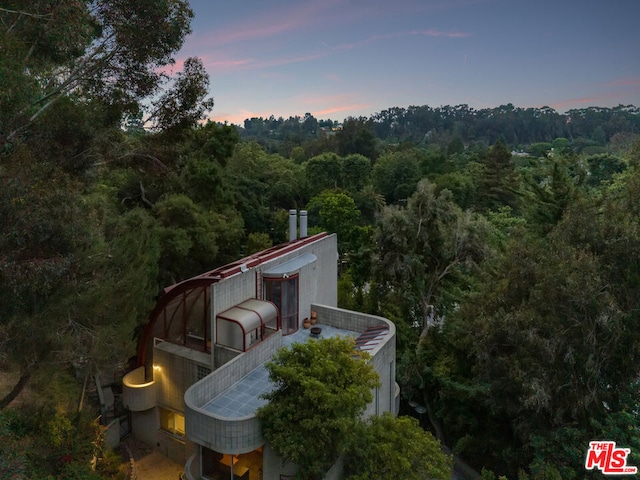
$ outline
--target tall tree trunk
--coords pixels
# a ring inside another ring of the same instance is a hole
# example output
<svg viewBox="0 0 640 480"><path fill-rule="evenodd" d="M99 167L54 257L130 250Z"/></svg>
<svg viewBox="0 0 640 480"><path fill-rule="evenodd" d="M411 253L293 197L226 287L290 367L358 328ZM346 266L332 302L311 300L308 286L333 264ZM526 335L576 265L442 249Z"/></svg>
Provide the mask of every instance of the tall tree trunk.
<svg viewBox="0 0 640 480"><path fill-rule="evenodd" d="M9 393L5 397L0 400L0 410L1 410L8 406L21 392L29 380L32 372L28 370L22 374L19 380Z"/></svg>

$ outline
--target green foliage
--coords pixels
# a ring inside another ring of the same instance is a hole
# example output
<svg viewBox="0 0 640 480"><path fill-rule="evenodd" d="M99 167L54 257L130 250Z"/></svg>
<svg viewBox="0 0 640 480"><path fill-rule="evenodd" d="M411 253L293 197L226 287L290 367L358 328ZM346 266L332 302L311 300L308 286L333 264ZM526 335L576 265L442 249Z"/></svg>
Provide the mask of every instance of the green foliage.
<svg viewBox="0 0 640 480"><path fill-rule="evenodd" d="M18 312L33 313L41 311L47 298L55 292L63 281L71 275L76 259L74 255L76 250L86 245L87 237L86 209L81 199L76 181L46 164L25 165L5 169L0 174L0 222L7 227L0 232L0 303L3 312L0 317L5 319Z"/></svg>
<svg viewBox="0 0 640 480"><path fill-rule="evenodd" d="M122 111L139 111L139 100L155 92L163 76L159 68L172 63L171 55L180 48L189 29L189 25L193 14L185 0L154 1L142 0L134 3L123 1L99 1L91 4L69 0L47 1L26 5L12 1L0 12L3 25L13 25L4 31L0 40L3 46L0 61L13 73L6 77L10 85L21 83L18 96L0 100L8 107L0 125L0 140L3 144L21 133L55 102L73 92L88 98L100 99Z"/></svg>
<svg viewBox="0 0 640 480"><path fill-rule="evenodd" d="M484 168L482 177L479 181L477 195L478 203L486 209L497 209L503 206L509 206L517 211L517 200L516 193L518 184L515 172L515 165L512 159L511 153L503 139L499 138L496 142L485 154L483 160Z"/></svg>
<svg viewBox="0 0 640 480"><path fill-rule="evenodd" d="M505 206L496 211L490 211L486 212L486 218L493 228L492 235L492 244L497 248L501 249L507 245L511 237L518 234L527 224L525 218L514 216L512 210L509 206Z"/></svg>
<svg viewBox="0 0 640 480"><path fill-rule="evenodd" d="M486 221L468 212L463 212L453 203L449 192L445 190L437 194L435 186L424 179L409 200L406 209L394 206L386 207L379 221L375 234L375 253L374 268L381 285L393 295L399 293L413 315L410 321L415 322L425 331L432 325L434 303L439 311L444 305L439 305L447 286L462 279L483 256L490 253L484 239L488 230Z"/></svg>
<svg viewBox="0 0 640 480"><path fill-rule="evenodd" d="M263 434L280 456L298 466L298 478L306 479L323 475L342 453L353 438L355 426L360 415L372 399L372 389L378 385L378 378L365 353L359 352L356 358L353 339L339 337L311 341L281 349L272 360L266 364L270 378L277 388L264 396L270 402L257 411L261 421Z"/></svg>
<svg viewBox="0 0 640 480"><path fill-rule="evenodd" d="M155 111L152 116L155 124L155 128L166 131L170 130L174 132L196 126L197 122L204 119L207 112L213 108L213 99L205 99L208 94L209 82L209 76L201 60L195 57L190 57L184 60L183 71L177 74L171 89L166 91L159 99L154 102Z"/></svg>
<svg viewBox="0 0 640 480"><path fill-rule="evenodd" d="M532 156L542 158L546 158L549 154L553 147L551 143L545 142L541 142L539 143L535 143L529 146L528 151Z"/></svg>
<svg viewBox="0 0 640 480"><path fill-rule="evenodd" d="M452 470L452 459L442 452L439 442L428 432L421 428L416 420L410 417L395 417L388 412L380 416L374 416L359 426L356 438L348 450L345 463L347 476L347 480L382 480L394 478L406 480L422 480L426 478L433 479L447 480L451 478Z"/></svg>
<svg viewBox="0 0 640 480"><path fill-rule="evenodd" d="M356 206L353 198L344 193L338 193L326 191L321 194L311 199L307 206L309 218L312 225L316 225L326 231L338 234L339 252L352 251L357 248L357 244L354 242L360 217L360 213Z"/></svg>
<svg viewBox="0 0 640 480"><path fill-rule="evenodd" d="M570 141L566 138L555 138L552 143L553 152L553 156L560 155L570 155L573 151Z"/></svg>
<svg viewBox="0 0 640 480"><path fill-rule="evenodd" d="M43 384L48 386L47 396L27 395L20 404L0 411L0 479L31 478L45 478L49 480L64 480L71 479L102 480L117 478L120 462L120 457L104 449L104 427L98 425L93 408L85 409L81 413L77 411L80 387L72 376L58 368L48 367L37 373L31 387L33 391L41 391ZM95 459L95 470L92 470L92 463Z"/></svg>
<svg viewBox="0 0 640 480"><path fill-rule="evenodd" d="M275 244L286 241L287 218L282 224L282 215L287 215L288 209L301 205L306 201L304 186L304 168L291 160L275 155L268 155L257 143L243 143L238 146L223 173L223 180L225 187L225 194L220 197L228 205L232 205L242 217L247 232L264 232L269 234Z"/></svg>
<svg viewBox="0 0 640 480"><path fill-rule="evenodd" d="M614 175L623 171L627 168L627 164L620 158L609 154L602 154L598 155L593 155L587 158L586 161L588 168L588 183L592 186L598 186L605 181L611 181Z"/></svg>
<svg viewBox="0 0 640 480"><path fill-rule="evenodd" d="M80 359L105 366L122 364L135 351L134 332L152 307L157 290L158 264L160 257L160 242L157 224L148 212L140 209L134 209L119 216L94 219L105 223L96 222L93 241L90 248L85 251L76 281L65 295L56 299L52 312L61 318L67 317L69 324L66 330L69 340L63 351L70 355L67 359L74 362ZM115 321L113 312L118 312L118 317Z"/></svg>
<svg viewBox="0 0 640 480"><path fill-rule="evenodd" d="M469 171L456 171L438 176L435 181L439 190L450 190L454 200L458 206L464 209L472 208L475 203L475 198L477 187Z"/></svg>
<svg viewBox="0 0 640 480"><path fill-rule="evenodd" d="M369 223L373 225L377 216L383 209L386 204L384 196L377 192L371 184L369 184L360 191L353 194L354 200L364 219Z"/></svg>
<svg viewBox="0 0 640 480"><path fill-rule="evenodd" d="M336 137L338 148L338 153L342 156L346 156L354 154L358 154L373 160L377 158L376 138L372 130L372 126L371 121L363 117L358 118L349 118L344 121L342 128L337 134Z"/></svg>
<svg viewBox="0 0 640 480"><path fill-rule="evenodd" d="M327 189L335 189L339 186L342 173L342 164L340 158L334 153L326 153L312 158L304 163L307 186L309 193L314 196Z"/></svg>
<svg viewBox="0 0 640 480"><path fill-rule="evenodd" d="M356 304L356 291L351 274L348 272L338 277L338 307L355 311L359 309Z"/></svg>
<svg viewBox="0 0 640 480"><path fill-rule="evenodd" d="M208 76L199 59L188 59L172 81L165 74L188 31L192 13L186 0L37 1L6 0L0 14L0 218L0 367L12 372L17 393L29 380L35 403L22 411L5 409L11 395L0 402L0 478L110 478L115 474L109 458L88 470L96 436L91 423L73 413L80 386L65 370L70 365L116 369L133 353L133 335L151 307L158 288L286 240L287 210L308 205L311 231L337 231L342 254L339 305L387 316L397 323L399 377L405 393L430 407L428 416L437 434L474 465L522 479L580 478L585 447L590 438L611 438L632 450L631 464L638 465L638 318L640 183L639 115L637 107L587 108L560 114L548 107L523 109L508 105L478 110L460 106L392 108L368 118L348 119L340 130L322 133L319 129L337 127L338 121L302 117L249 119L240 131L262 143L241 143L236 126L198 123L213 103L207 96ZM371 386L356 394L318 385L336 386L333 362L322 359L304 367L306 393L287 402L300 408L275 410L285 455L320 473L353 439L363 459L404 451L404 447L364 449L373 435L387 446L414 429L373 419L356 439L354 422ZM536 160L512 162L506 143L526 146ZM376 467L397 466L406 459L394 455ZM411 478L409 474L371 473L371 477ZM308 448L308 438L318 438L325 448ZM152 133L141 128L147 120L160 130ZM318 420L320 399L330 409ZM300 426L297 437L288 436L291 424ZM307 380L316 369L323 382ZM328 456L310 458L320 450Z"/></svg>
<svg viewBox="0 0 640 480"><path fill-rule="evenodd" d="M628 260L639 254L635 175L620 176L608 191L601 191L601 196L574 200L554 229L543 240L525 236L512 236L505 254L498 264L490 265L476 294L471 295L449 319L444 333L449 342L448 356L452 359L451 348L472 354L473 362L463 370L449 370L453 375L436 374L440 382L447 376L470 386L484 385L485 392L475 398L475 405L487 413L475 413L476 418L485 420L478 425L466 424L458 432L469 439L459 444L466 457L514 477L518 469L526 466L531 478L581 478L586 445L594 438L612 438L634 449L637 442L634 426L637 422L637 395L627 396L626 392L636 390L638 374L637 297L633 292L640 277L637 262ZM441 384L439 392L448 414L455 414L460 397L445 397L446 386ZM425 357L425 364L437 373L436 367L446 356L429 346L434 358ZM472 447L491 443L495 459ZM492 435L487 439L484 421L493 417ZM448 422L448 430L456 425Z"/></svg>
<svg viewBox="0 0 640 480"><path fill-rule="evenodd" d="M246 249L248 254L250 254L265 250L273 246L273 242L267 233L249 233L247 240L247 245Z"/></svg>
<svg viewBox="0 0 640 480"><path fill-rule="evenodd" d="M208 210L184 194L168 196L154 206L154 213L160 224L159 234L162 248L160 263L163 273L173 279L185 279L211 269L212 265L222 264L238 256L243 235L242 220L235 211L229 209L218 212Z"/></svg>
<svg viewBox="0 0 640 480"><path fill-rule="evenodd" d="M371 168L371 160L363 155L357 154L352 154L342 158L342 168L343 172L342 187L348 191L354 193L359 191L366 187L370 182Z"/></svg>
<svg viewBox="0 0 640 480"><path fill-rule="evenodd" d="M372 182L375 190L384 196L386 203L391 204L407 199L415 191L420 175L417 156L417 152L413 151L401 151L397 152L389 152L382 155L376 162L372 170Z"/></svg>
<svg viewBox="0 0 640 480"><path fill-rule="evenodd" d="M327 152L314 157L304 163L306 179L307 191L309 195L314 196L325 190L334 190L340 188L344 189L350 192L356 192L362 189L368 184L371 170L371 161L362 155L358 154L352 154L345 157L340 157L334 153Z"/></svg>
<svg viewBox="0 0 640 480"><path fill-rule="evenodd" d="M580 197L581 193L580 185L583 181L586 174L579 165L571 164L569 160L563 157L556 157L536 160L532 166L521 170L521 177L523 181L522 193L523 203L523 215L533 227L537 228L542 232L547 232L560 221L565 211L571 203Z"/></svg>

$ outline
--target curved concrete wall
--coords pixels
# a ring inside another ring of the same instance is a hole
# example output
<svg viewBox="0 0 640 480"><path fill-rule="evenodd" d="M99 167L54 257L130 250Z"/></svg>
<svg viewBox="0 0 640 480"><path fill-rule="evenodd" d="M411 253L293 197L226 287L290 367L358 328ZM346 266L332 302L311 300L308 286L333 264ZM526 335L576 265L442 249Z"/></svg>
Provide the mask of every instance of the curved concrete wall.
<svg viewBox="0 0 640 480"><path fill-rule="evenodd" d="M123 377L123 405L130 410L135 412L147 410L156 406L156 381L145 382L145 366L140 366Z"/></svg>
<svg viewBox="0 0 640 480"><path fill-rule="evenodd" d="M250 372L270 359L282 344L281 332L279 332L266 339L254 348L236 357L190 387L184 394L186 435L191 441L221 453L232 454L248 453L262 446L265 442L262 436L260 422L255 415L240 417L229 418L218 415L206 410L205 406L218 395L222 393Z"/></svg>

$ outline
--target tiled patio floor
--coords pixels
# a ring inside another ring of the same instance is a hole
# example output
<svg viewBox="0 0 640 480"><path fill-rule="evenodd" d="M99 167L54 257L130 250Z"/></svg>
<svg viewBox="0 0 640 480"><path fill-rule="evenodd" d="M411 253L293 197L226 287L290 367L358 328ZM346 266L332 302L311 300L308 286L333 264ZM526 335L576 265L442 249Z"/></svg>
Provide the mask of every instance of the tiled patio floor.
<svg viewBox="0 0 640 480"><path fill-rule="evenodd" d="M261 395L273 390L273 385L269 379L268 372L265 366L261 365L220 394L208 402L204 407L209 412L229 418L238 418L253 415L259 407L266 404L266 400L262 399ZM358 333L322 324L315 325L322 329L319 338L329 338L337 336L350 336L356 338ZM289 346L293 343L304 343L310 340L310 330L301 328L293 334L283 337L283 346Z"/></svg>

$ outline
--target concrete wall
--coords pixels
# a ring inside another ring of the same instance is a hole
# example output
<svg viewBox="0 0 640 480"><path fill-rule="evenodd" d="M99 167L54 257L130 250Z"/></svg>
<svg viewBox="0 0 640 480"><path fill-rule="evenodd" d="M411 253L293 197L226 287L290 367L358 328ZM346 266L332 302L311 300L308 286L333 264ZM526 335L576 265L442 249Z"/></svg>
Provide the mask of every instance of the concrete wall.
<svg viewBox="0 0 640 480"><path fill-rule="evenodd" d="M180 412L184 412L184 392L197 381L197 366L199 365L210 368L210 355L168 342L160 342L154 348L154 380L156 384L156 397L157 405L166 408Z"/></svg>
<svg viewBox="0 0 640 480"><path fill-rule="evenodd" d="M106 430L104 434L104 444L107 449L113 449L117 448L120 443L120 419L116 418L109 423Z"/></svg>
<svg viewBox="0 0 640 480"><path fill-rule="evenodd" d="M149 410L140 412L131 412L132 433L134 437L151 446L156 446L159 427L160 426L158 412L156 408L154 408Z"/></svg>
<svg viewBox="0 0 640 480"><path fill-rule="evenodd" d="M297 466L290 462L285 463L282 458L275 452L268 442L263 449L263 480L278 480L281 475L287 475L294 476L297 470Z"/></svg>
<svg viewBox="0 0 640 480"><path fill-rule="evenodd" d="M154 377L157 407L177 412L184 415L184 393L197 379L197 365L211 369L210 354L167 342L158 342L154 348ZM134 431L135 436L146 443L159 449L161 453L176 462L184 464L191 454L190 443L186 437L182 438L161 430L159 411L156 407L153 411L154 417L145 417L145 427L154 434L145 433L143 438ZM137 423L132 417L133 426ZM141 428L137 427L135 431L140 432Z"/></svg>
<svg viewBox="0 0 640 480"><path fill-rule="evenodd" d="M211 322L213 335L215 335L215 317L220 313L250 298L257 298L262 299L262 273L294 259L304 254L311 254L316 256L316 261L300 268L299 299L299 323L306 317L310 317L311 303L317 303L332 306L337 306L337 238L334 234L321 238L316 241L273 259L265 261L258 266L224 279L211 285Z"/></svg>
<svg viewBox="0 0 640 480"><path fill-rule="evenodd" d="M395 373L396 341L395 325L385 318L323 305L313 304L311 308L317 312L318 322L337 327L361 333L370 327L381 325L388 325L389 331L385 337L370 353L373 357L371 361L379 376L380 387L373 391L374 400L367 408L363 416L367 417L376 414L381 414L386 411L396 414L396 377Z"/></svg>
<svg viewBox="0 0 640 480"><path fill-rule="evenodd" d="M231 360L240 354L241 352L236 351L231 349L219 346L215 346L213 350L214 354L214 365L218 368Z"/></svg>
<svg viewBox="0 0 640 480"><path fill-rule="evenodd" d="M125 375L123 379L123 403L124 407L132 411L143 411L156 406L156 381L145 382L145 367L141 366Z"/></svg>
<svg viewBox="0 0 640 480"><path fill-rule="evenodd" d="M270 359L273 355L282 345L282 337L280 331L265 340L250 350L236 357L194 385L184 394L186 431L187 437L201 445L221 453L233 454L248 453L263 445L263 440L259 420L254 415L243 418L227 418L212 414L204 409L204 405L238 381L250 372Z"/></svg>
<svg viewBox="0 0 640 480"><path fill-rule="evenodd" d="M185 439L180 439L166 432L159 430L156 436L156 443L155 445L162 454L174 462L181 464L185 464L188 458L192 453L187 449Z"/></svg>

